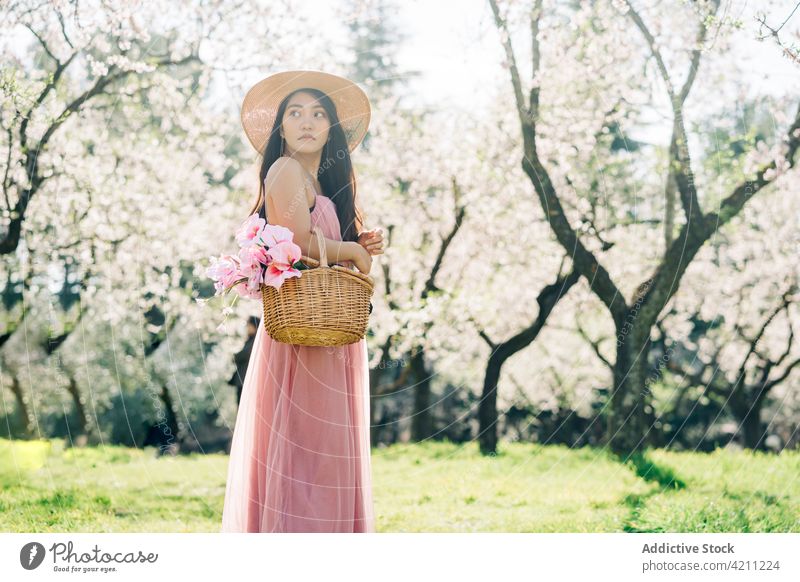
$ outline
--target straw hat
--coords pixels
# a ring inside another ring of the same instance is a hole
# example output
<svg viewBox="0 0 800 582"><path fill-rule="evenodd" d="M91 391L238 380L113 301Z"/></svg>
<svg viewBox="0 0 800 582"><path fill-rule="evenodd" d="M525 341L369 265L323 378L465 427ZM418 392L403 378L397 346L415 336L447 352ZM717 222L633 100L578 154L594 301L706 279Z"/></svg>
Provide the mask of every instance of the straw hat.
<svg viewBox="0 0 800 582"><path fill-rule="evenodd" d="M273 74L255 84L246 94L241 109L241 119L244 130L253 147L262 154L275 120L279 103L286 95L299 88L315 88L323 91L334 101L341 126L345 134L350 152L361 142L368 129L371 113L370 102L365 92L353 82L340 76L316 70L288 70Z"/></svg>

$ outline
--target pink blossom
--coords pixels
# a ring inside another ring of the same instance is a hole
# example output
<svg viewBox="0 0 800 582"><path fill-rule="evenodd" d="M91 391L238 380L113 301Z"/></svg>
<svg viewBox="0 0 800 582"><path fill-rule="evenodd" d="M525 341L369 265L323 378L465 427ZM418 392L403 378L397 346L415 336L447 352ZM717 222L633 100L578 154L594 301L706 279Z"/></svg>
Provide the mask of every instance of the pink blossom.
<svg viewBox="0 0 800 582"><path fill-rule="evenodd" d="M241 248L238 255L240 264L239 269L240 277L248 278L254 273L261 274L262 270L271 260L268 256L266 249L258 244L255 244L250 246Z"/></svg>
<svg viewBox="0 0 800 582"><path fill-rule="evenodd" d="M270 285L278 289L287 278L302 276L299 270L294 268L284 269L279 269L273 261L266 269L264 275L264 282L266 285Z"/></svg>
<svg viewBox="0 0 800 582"><path fill-rule="evenodd" d="M215 282L215 295L219 295L222 291L234 284L240 277L238 259L230 255L223 255L219 258L211 257L212 263L206 270L206 275Z"/></svg>
<svg viewBox="0 0 800 582"><path fill-rule="evenodd" d="M242 298L246 298L260 300L261 298L261 281L262 275L260 269L252 272L246 281L235 286L234 289Z"/></svg>
<svg viewBox="0 0 800 582"><path fill-rule="evenodd" d="M271 248L276 245L283 242L291 242L293 239L293 232L289 229L279 225L273 225L267 224L263 229L261 235L261 241L267 248Z"/></svg>
<svg viewBox="0 0 800 582"><path fill-rule="evenodd" d="M298 245L290 241L284 241L276 244L268 249L266 253L271 259L270 264L280 270L286 270L291 268L293 264L301 258L302 252Z"/></svg>
<svg viewBox="0 0 800 582"><path fill-rule="evenodd" d="M294 263L301 258L301 250L299 246L292 242L288 241L284 241L276 244L267 251L267 255L272 259L264 273L264 277L263 282L276 288L280 288L284 281L291 277L299 277L301 274L299 270L293 267Z"/></svg>
<svg viewBox="0 0 800 582"><path fill-rule="evenodd" d="M263 230L267 222L255 212L242 223L236 233L236 239L240 247L248 247L258 243L262 235Z"/></svg>
<svg viewBox="0 0 800 582"><path fill-rule="evenodd" d="M265 284L279 288L286 279L301 276L301 272L292 266L303 256L300 247L292 241L293 233L290 229L277 225L269 225L255 213L241 225L236 234L236 239L240 246L237 256L223 255L218 259L212 257L212 266L207 269L206 274L215 281L216 294L232 289L241 297L257 300L261 298L261 285Z"/></svg>

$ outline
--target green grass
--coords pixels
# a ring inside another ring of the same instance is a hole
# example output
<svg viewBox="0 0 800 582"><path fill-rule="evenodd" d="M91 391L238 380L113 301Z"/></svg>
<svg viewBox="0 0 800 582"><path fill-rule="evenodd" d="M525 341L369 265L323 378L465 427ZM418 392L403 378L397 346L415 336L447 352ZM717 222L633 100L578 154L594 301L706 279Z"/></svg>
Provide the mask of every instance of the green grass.
<svg viewBox="0 0 800 582"><path fill-rule="evenodd" d="M402 444L372 451L373 489L379 532L800 532L800 452L785 452L779 455L719 450L711 454L653 451L624 463L605 450L502 443L498 456L481 457L474 442L464 446L440 443ZM219 532L228 458L220 454L155 458L153 449L138 450L121 447L65 449L61 441L0 441L0 530L8 532Z"/></svg>
<svg viewBox="0 0 800 582"><path fill-rule="evenodd" d="M151 531L174 532L200 532L217 531L222 507L227 457L218 455L154 458L154 449L134 449L112 446L98 448L64 449L60 441L37 441L29 442L0 440L0 510L1 530L8 532L138 532ZM13 463L34 456L37 462L26 462L25 469Z"/></svg>

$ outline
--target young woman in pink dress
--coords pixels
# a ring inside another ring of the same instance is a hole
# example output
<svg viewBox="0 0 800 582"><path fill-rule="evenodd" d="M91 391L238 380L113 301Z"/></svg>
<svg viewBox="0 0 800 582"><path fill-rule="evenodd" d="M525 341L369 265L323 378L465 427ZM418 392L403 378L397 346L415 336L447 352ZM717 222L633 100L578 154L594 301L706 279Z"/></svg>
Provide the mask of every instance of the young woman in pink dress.
<svg viewBox="0 0 800 582"><path fill-rule="evenodd" d="M259 326L246 373L232 441L222 520L222 532L374 532L375 524L372 495L369 429L369 381L366 339L340 347L303 346L276 342ZM382 229L363 230L362 216L356 204L356 184L349 154L365 136L371 115L368 98L356 84L342 77L317 71L302 70L277 73L256 84L246 95L242 108L242 122L249 140L262 156L259 197L253 210L270 223L290 228L304 255L319 259L320 253L312 228L319 225L324 235L328 261L369 273L373 256L383 252Z"/></svg>

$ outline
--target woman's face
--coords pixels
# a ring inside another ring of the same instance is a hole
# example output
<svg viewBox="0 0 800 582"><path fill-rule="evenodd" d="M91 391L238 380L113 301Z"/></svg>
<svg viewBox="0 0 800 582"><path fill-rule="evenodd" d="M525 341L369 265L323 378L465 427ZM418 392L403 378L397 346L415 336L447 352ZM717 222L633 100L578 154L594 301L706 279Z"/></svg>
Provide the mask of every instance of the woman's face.
<svg viewBox="0 0 800 582"><path fill-rule="evenodd" d="M312 153L319 152L325 145L329 135L330 123L327 113L314 96L304 92L299 92L292 96L287 105L282 122L282 132L289 153L299 152L306 153ZM305 138L308 134L312 137Z"/></svg>

